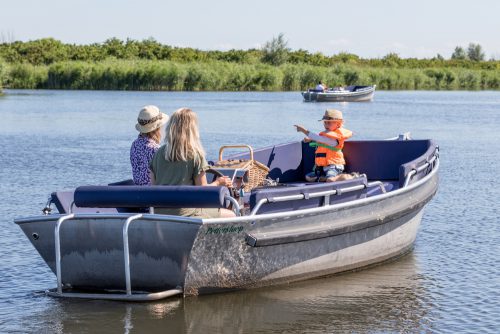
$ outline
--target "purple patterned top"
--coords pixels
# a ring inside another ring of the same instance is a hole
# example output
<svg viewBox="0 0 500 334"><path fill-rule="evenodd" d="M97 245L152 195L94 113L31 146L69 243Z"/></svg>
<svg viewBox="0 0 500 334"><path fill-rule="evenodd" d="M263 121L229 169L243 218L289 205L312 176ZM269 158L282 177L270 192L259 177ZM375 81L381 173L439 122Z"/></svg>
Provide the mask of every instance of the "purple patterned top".
<svg viewBox="0 0 500 334"><path fill-rule="evenodd" d="M139 135L137 139L133 142L130 151L130 160L132 168L133 180L136 185L149 185L151 182L149 174L149 165L154 155L159 148L159 144L153 140L143 135Z"/></svg>

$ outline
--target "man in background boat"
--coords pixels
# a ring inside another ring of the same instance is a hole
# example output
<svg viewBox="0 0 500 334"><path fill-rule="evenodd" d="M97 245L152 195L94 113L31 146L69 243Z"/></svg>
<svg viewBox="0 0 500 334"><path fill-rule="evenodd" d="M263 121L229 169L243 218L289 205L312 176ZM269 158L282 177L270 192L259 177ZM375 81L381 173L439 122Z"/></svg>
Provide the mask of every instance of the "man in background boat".
<svg viewBox="0 0 500 334"><path fill-rule="evenodd" d="M306 135L305 142L310 142L314 141L313 145L316 146L315 159L315 166L313 171L304 176L308 182L324 181L329 182L335 182L344 171L345 161L342 151L344 145L344 141L352 136L352 132L350 130L343 128L343 116L341 111L333 109L327 109L322 119L325 130L316 135L303 127L299 125L294 125L298 132L302 132Z"/></svg>
<svg viewBox="0 0 500 334"><path fill-rule="evenodd" d="M325 84L321 81L319 81L317 86L315 88L316 91L320 91L324 92L324 91L328 90L328 88L326 84Z"/></svg>

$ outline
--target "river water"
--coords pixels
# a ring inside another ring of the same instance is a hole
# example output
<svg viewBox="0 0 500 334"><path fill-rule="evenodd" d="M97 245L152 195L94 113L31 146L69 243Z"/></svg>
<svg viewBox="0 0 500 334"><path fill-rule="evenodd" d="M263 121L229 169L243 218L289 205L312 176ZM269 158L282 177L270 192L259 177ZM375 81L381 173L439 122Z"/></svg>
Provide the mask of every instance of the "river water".
<svg viewBox="0 0 500 334"><path fill-rule="evenodd" d="M372 103L303 103L299 93L211 93L51 91L8 90L0 98L0 332L43 333L210 333L214 332L231 333L419 332L454 333L459 332L498 333L500 329L500 135L500 92L377 92ZM275 287L206 296L168 299L160 302L134 304L117 302L53 299L42 292L56 286L56 279L13 220L19 217L40 214L50 192L85 184L102 184L130 178L129 147L137 135L134 126L140 106L153 103L168 114L183 106L190 107L199 114L202 140L209 158L215 158L220 145L245 143L257 147L301 139L292 124L301 124L312 130L321 130L320 118L326 106L343 110L347 128L353 130L357 139L383 139L409 130L414 138L433 138L439 143L441 155L440 187L436 197L427 205L414 249L411 253L395 261L361 271Z"/></svg>

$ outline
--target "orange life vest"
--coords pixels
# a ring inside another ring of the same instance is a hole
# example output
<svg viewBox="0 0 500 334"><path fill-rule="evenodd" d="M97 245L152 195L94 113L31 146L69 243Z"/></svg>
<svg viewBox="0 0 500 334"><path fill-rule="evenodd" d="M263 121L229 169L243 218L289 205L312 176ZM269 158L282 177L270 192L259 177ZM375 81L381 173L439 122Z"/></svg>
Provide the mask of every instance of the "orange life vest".
<svg viewBox="0 0 500 334"><path fill-rule="evenodd" d="M345 165L345 162L342 150L344 146L344 141L352 136L352 132L350 130L343 128L339 128L333 131L326 131L319 133L319 135L335 140L337 140L338 144L337 146L333 147L319 143L315 153L315 166L341 165Z"/></svg>

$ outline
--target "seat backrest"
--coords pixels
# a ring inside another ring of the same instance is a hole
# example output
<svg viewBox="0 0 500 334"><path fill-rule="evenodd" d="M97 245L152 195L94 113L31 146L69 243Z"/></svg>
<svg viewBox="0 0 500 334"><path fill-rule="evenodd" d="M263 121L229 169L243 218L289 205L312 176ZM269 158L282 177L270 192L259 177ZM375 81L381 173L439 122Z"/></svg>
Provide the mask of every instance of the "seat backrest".
<svg viewBox="0 0 500 334"><path fill-rule="evenodd" d="M204 186L163 186L85 186L79 187L75 190L74 197L75 205L79 207L108 208L134 208L153 207L176 208L220 208L225 207L225 198L228 194L228 190L226 187Z"/></svg>
<svg viewBox="0 0 500 334"><path fill-rule="evenodd" d="M254 159L264 164L270 169L268 177L274 180L279 179L280 183L303 181L304 177L302 163L302 155L301 142L298 141L290 143L277 145L257 150L254 153ZM249 153L243 153L231 156L229 157L232 159L249 159Z"/></svg>
<svg viewBox="0 0 500 334"><path fill-rule="evenodd" d="M366 174L369 180L399 180L401 186L403 185L405 176L409 170L405 169L401 170L401 166L413 161L419 157L428 155L429 150L434 151L431 146L436 147L431 140L408 140L404 141L392 140L381 140L377 141L345 141L344 154L346 162L346 172L357 172Z"/></svg>
<svg viewBox="0 0 500 334"><path fill-rule="evenodd" d="M346 162L345 169L345 173L357 172L367 175L368 180L386 180L391 181L398 180L401 187L404 183L404 180L409 171L417 165L423 164L433 155L437 145L431 140L383 140L355 141L347 140L344 145L343 151ZM315 149L310 147L307 143L303 143L302 148L304 172L312 171L314 166L314 157Z"/></svg>

